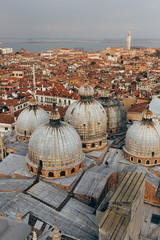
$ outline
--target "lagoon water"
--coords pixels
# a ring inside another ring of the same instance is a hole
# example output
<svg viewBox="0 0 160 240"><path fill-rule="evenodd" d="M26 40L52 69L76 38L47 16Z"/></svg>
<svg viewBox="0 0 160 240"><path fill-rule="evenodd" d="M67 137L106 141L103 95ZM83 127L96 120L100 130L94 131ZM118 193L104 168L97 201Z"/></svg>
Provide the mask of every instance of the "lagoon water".
<svg viewBox="0 0 160 240"><path fill-rule="evenodd" d="M74 49L82 49L86 51L94 51L103 50L109 47L126 47L126 40L122 39L122 40L117 39L93 40L72 39L51 39L47 38L47 39L42 38L32 39L9 38L5 39L0 39L0 41L1 41L6 43L0 44L0 47L12 47L14 52L18 51L22 48L23 48L30 52L35 52L39 53L43 51L46 51L50 49L52 50L57 49L62 47ZM132 40L132 44L131 42L132 47L136 48L141 47L160 48L160 39L154 40L140 40L136 39L138 40Z"/></svg>

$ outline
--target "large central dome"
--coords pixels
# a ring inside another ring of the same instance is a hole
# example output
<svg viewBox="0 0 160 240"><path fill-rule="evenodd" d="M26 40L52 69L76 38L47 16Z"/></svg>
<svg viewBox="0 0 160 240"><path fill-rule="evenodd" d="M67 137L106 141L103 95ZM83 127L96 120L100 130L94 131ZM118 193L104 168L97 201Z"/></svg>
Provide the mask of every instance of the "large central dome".
<svg viewBox="0 0 160 240"><path fill-rule="evenodd" d="M17 136L18 140L29 141L29 139L32 133L36 128L42 124L49 122L49 116L47 112L42 109L43 108L38 107L37 103L33 97L29 102L29 103L28 107L21 112L16 122L16 128Z"/></svg>
<svg viewBox="0 0 160 240"><path fill-rule="evenodd" d="M94 91L92 87L87 85L83 86L79 89L80 100L76 101L71 105L68 108L64 117L64 120L70 124L76 129L79 134L81 138L83 151L88 152L86 151L98 150L104 148L105 145L106 147L107 141L107 118L106 113L104 109L100 103L93 98Z"/></svg>
<svg viewBox="0 0 160 240"><path fill-rule="evenodd" d="M66 123L59 120L60 117L58 112L54 110L50 115L50 122L37 128L33 133L31 137L29 142L28 155L28 161L27 163L29 170L36 174L39 166L41 165L42 169L40 174L45 177L51 177L58 178L62 176L68 176L79 171L79 170L83 165L84 155L82 151L81 142L80 138L78 134L74 128L70 125Z"/></svg>
<svg viewBox="0 0 160 240"><path fill-rule="evenodd" d="M143 117L142 121L138 121L134 123L134 124L130 126L126 134L125 145L124 149L126 158L131 161L135 163L137 163L148 166L154 165L160 163L160 126L159 124L152 121L153 117L153 113L149 110L147 110L143 112Z"/></svg>

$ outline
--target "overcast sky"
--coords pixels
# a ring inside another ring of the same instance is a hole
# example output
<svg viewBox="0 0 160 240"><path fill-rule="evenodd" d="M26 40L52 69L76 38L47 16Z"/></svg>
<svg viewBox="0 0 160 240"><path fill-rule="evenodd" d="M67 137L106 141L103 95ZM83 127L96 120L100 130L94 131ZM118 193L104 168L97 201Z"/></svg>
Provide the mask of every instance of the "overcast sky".
<svg viewBox="0 0 160 240"><path fill-rule="evenodd" d="M0 24L1 38L10 37L18 37L36 38L40 37L49 38L90 38L94 39L115 38L124 38L130 28L132 37L133 38L160 38L160 0L81 0L1 0L0 15Z"/></svg>

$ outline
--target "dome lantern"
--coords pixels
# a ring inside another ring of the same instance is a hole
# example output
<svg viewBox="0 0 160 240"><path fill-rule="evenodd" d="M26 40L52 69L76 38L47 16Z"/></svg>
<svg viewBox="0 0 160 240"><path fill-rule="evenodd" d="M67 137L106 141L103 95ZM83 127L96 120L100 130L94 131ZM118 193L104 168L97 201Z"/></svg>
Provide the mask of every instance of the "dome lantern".
<svg viewBox="0 0 160 240"><path fill-rule="evenodd" d="M49 117L51 123L59 123L60 117L60 115L57 108L56 107L56 101L54 98L53 103L53 110L50 112Z"/></svg>
<svg viewBox="0 0 160 240"><path fill-rule="evenodd" d="M80 87L78 91L79 96L80 94L81 99L88 98L92 98L94 94L94 90L92 86L90 86L86 83L85 85Z"/></svg>
<svg viewBox="0 0 160 240"><path fill-rule="evenodd" d="M153 116L152 110L151 112L149 109L145 109L147 110L143 111L142 116L143 121L147 121L152 122Z"/></svg>
<svg viewBox="0 0 160 240"><path fill-rule="evenodd" d="M21 141L28 142L31 135L35 128L41 125L42 124L49 122L49 118L48 113L38 106L38 105L34 97L32 97L29 101L28 107L26 108L20 113L16 122L16 127L17 139Z"/></svg>

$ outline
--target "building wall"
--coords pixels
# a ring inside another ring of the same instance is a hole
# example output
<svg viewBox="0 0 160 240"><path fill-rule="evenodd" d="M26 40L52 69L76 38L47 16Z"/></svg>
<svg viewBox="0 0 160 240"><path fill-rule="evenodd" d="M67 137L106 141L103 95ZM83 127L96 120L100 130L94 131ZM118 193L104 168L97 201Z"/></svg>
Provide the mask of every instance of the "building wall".
<svg viewBox="0 0 160 240"><path fill-rule="evenodd" d="M56 98L57 102L57 106L60 106L65 107L70 105L76 100L74 99L61 97L55 96L57 97L48 96L40 95L36 94L36 101L37 101L39 105L43 105L52 106L53 104L53 99Z"/></svg>
<svg viewBox="0 0 160 240"><path fill-rule="evenodd" d="M145 182L143 182L143 183L134 202L133 201L131 212L131 219L129 225L127 229L127 231L125 239L128 240L132 239L133 240L137 240L141 230L142 226L143 217L144 201L144 196Z"/></svg>
<svg viewBox="0 0 160 240"><path fill-rule="evenodd" d="M13 124L0 123L0 135L3 137L7 132L12 130L14 126L13 125Z"/></svg>

